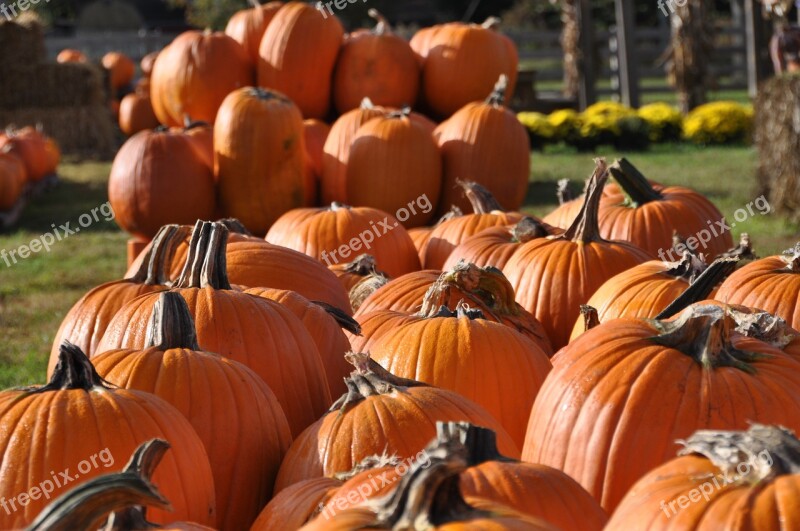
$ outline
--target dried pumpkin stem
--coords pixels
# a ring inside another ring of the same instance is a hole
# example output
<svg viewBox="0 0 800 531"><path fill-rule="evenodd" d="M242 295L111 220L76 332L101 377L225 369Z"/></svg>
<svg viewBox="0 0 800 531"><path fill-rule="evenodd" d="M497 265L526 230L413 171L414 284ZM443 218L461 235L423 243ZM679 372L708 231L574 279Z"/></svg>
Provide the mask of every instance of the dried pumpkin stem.
<svg viewBox="0 0 800 531"><path fill-rule="evenodd" d="M163 285L169 281L169 268L176 248L186 237L186 228L172 224L161 227L152 242L148 251L144 256L139 268L130 279L135 282L150 285Z"/></svg>
<svg viewBox="0 0 800 531"><path fill-rule="evenodd" d="M604 159L599 158L595 160L596 168L587 182L587 187L584 198L584 202L579 213L568 229L561 235L553 238L586 243L603 240L600 236L598 219L600 202L605 184L608 178L608 169Z"/></svg>
<svg viewBox="0 0 800 531"><path fill-rule="evenodd" d="M507 74L501 74L491 93L486 100L486 103L491 105L502 106L505 102L505 94L508 87L509 80Z"/></svg>
<svg viewBox="0 0 800 531"><path fill-rule="evenodd" d="M428 290L423 300L420 316L427 317L445 316L442 312L442 307L447 307L452 287L457 287L472 301L487 308L494 318L499 319L500 315L518 316L522 311L516 302L513 287L500 270L491 266L480 268L474 264L461 260L451 270L444 272Z"/></svg>
<svg viewBox="0 0 800 531"><path fill-rule="evenodd" d="M390 393L403 388L426 386L426 384L413 380L403 378L393 375L376 362L370 358L368 353L358 353L350 352L345 356L348 361L354 365L355 369L345 381L348 391L335 402L329 410L344 412L353 405L371 396L376 396Z"/></svg>
<svg viewBox="0 0 800 531"><path fill-rule="evenodd" d="M589 305L580 305L580 312L583 317L584 321L584 332L588 331L594 328L600 324L597 309Z"/></svg>
<svg viewBox="0 0 800 531"><path fill-rule="evenodd" d="M434 226L438 226L447 221L458 217L463 216L463 211L459 207L455 205L451 205L450 210L440 217L437 221Z"/></svg>
<svg viewBox="0 0 800 531"><path fill-rule="evenodd" d="M708 266L703 255L698 255L690 251L685 251L680 261L669 263L670 267L664 273L679 278L683 278L690 282L694 282L707 268Z"/></svg>
<svg viewBox="0 0 800 531"><path fill-rule="evenodd" d="M626 194L630 199L634 208L653 201L657 201L663 199L663 195L656 191L644 175L632 164L627 159L623 158L616 161L609 167L609 171L614 178Z"/></svg>
<svg viewBox="0 0 800 531"><path fill-rule="evenodd" d="M473 181L465 181L457 178L456 182L463 190L464 194L471 204L474 214L488 214L494 212L506 212L489 190L483 186Z"/></svg>
<svg viewBox="0 0 800 531"><path fill-rule="evenodd" d="M786 269L795 272L800 272L800 241L794 247L784 251L783 255L783 259L787 265Z"/></svg>
<svg viewBox="0 0 800 531"><path fill-rule="evenodd" d="M360 281L350 290L349 297L351 305L354 311L358 310L363 303L370 295L389 282L389 278L381 272L369 275Z"/></svg>
<svg viewBox="0 0 800 531"><path fill-rule="evenodd" d="M738 258L719 258L709 266L688 286L686 290L655 317L657 319L666 319L671 317L693 304L707 299L717 285L735 271L738 260Z"/></svg>
<svg viewBox="0 0 800 531"><path fill-rule="evenodd" d="M230 290L231 288L227 275L226 256L226 249L228 234L228 229L220 223L198 221L193 230L186 262L183 271L175 284L175 288L201 288L210 287L214 289Z"/></svg>
<svg viewBox="0 0 800 531"><path fill-rule="evenodd" d="M573 192L569 188L570 183L569 179L566 178L558 180L556 194L559 204L562 205L575 199Z"/></svg>
<svg viewBox="0 0 800 531"><path fill-rule="evenodd" d="M344 270L348 273L364 277L368 276L368 275L377 273L377 265L374 256L364 253L355 258L353 261L345 265Z"/></svg>
<svg viewBox="0 0 800 531"><path fill-rule="evenodd" d="M339 326L344 329L355 335L361 335L361 325L349 315L342 310L332 305L322 301L309 301L318 306L327 312L330 316L334 318Z"/></svg>
<svg viewBox="0 0 800 531"><path fill-rule="evenodd" d="M517 243L525 243L532 240L545 237L549 235L549 231L546 225L540 221L528 216L526 216L513 226L510 231L513 241Z"/></svg>
<svg viewBox="0 0 800 531"><path fill-rule="evenodd" d="M24 390L31 394L35 394L58 390L65 390L82 389L88 391L96 387L111 388L110 384L101 378L88 358L79 347L65 340L60 347L58 361L49 382L45 386L25 388Z"/></svg>
<svg viewBox="0 0 800 531"><path fill-rule="evenodd" d="M753 260L758 259L758 257L753 250L751 239L748 233L742 233L740 236L739 244L733 248L720 255L722 257L733 257L738 258L741 260Z"/></svg>
<svg viewBox="0 0 800 531"><path fill-rule="evenodd" d="M145 348L156 347L163 351L179 348L197 351L201 349L198 344L193 318L186 302L178 292L163 292L154 306L148 325L145 342Z"/></svg>
<svg viewBox="0 0 800 531"><path fill-rule="evenodd" d="M218 223L220 223L226 227L230 233L241 234L241 235L252 236L252 234L245 226L241 221L236 218L226 218L218 220Z"/></svg>
<svg viewBox="0 0 800 531"><path fill-rule="evenodd" d="M392 29L390 24L387 18L381 13L377 9L371 8L368 11L368 16L373 19L377 21L376 27L372 30L373 34L380 36L392 33Z"/></svg>

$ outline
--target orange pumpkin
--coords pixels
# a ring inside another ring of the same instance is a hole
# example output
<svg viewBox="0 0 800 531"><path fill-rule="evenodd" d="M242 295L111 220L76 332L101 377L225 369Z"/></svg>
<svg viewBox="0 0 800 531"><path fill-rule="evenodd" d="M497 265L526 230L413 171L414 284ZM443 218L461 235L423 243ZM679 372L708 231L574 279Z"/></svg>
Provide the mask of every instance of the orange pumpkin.
<svg viewBox="0 0 800 531"><path fill-rule="evenodd" d="M0 149L12 153L20 158L24 163L28 181L37 182L52 172L52 161L48 153L47 139L38 129L29 126L18 129L7 128L4 135L0 135Z"/></svg>
<svg viewBox="0 0 800 531"><path fill-rule="evenodd" d="M88 63L89 59L82 51L74 49L63 49L57 54L56 58L56 62L61 64L68 63Z"/></svg>
<svg viewBox="0 0 800 531"><path fill-rule="evenodd" d="M151 129L158 127L159 123L158 119L154 113L149 93L135 93L126 94L120 102L119 119L119 126L123 133L130 136L140 131Z"/></svg>
<svg viewBox="0 0 800 531"><path fill-rule="evenodd" d="M140 61L140 68L144 79L149 79L152 73L153 66L157 57L158 57L159 53L158 51L154 51L149 53L142 57Z"/></svg>
<svg viewBox="0 0 800 531"><path fill-rule="evenodd" d="M12 153L0 150L0 211L9 210L16 205L21 196L27 181L27 175L24 163L21 159Z"/></svg>
<svg viewBox="0 0 800 531"><path fill-rule="evenodd" d="M326 117L330 108L332 75L344 33L343 27L336 16L327 16L311 5L300 2L289 2L279 9L266 29L260 44L257 71L257 84L262 87L274 89L287 95L300 109L304 117L322 119Z"/></svg>
<svg viewBox="0 0 800 531"><path fill-rule="evenodd" d="M358 107L365 97L370 98L375 104L397 108L413 105L416 101L419 89L421 70L414 53L407 41L394 33L388 21L376 9L369 9L369 15L378 22L373 31L364 31L350 34L343 43L337 60L333 84L333 97L336 108L342 114Z"/></svg>
<svg viewBox="0 0 800 531"><path fill-rule="evenodd" d="M52 174L56 174L61 160L61 152L58 143L50 137L45 137L45 141L44 145L47 164L46 170L48 175Z"/></svg>
<svg viewBox="0 0 800 531"><path fill-rule="evenodd" d="M251 531L284 531L288 529L298 529L314 516L319 509L320 505L325 503L343 483L339 480L326 477L318 477L296 483L284 489L274 497L266 506L251 527Z"/></svg>
<svg viewBox="0 0 800 531"><path fill-rule="evenodd" d="M191 142L197 153L198 157L205 165L213 170L214 164L213 128L209 123L201 121L192 121L187 115L183 131Z"/></svg>
<svg viewBox="0 0 800 531"><path fill-rule="evenodd" d="M355 286L371 275L381 274L386 276L383 272L379 271L373 255L364 253L358 256L351 262L343 264L335 264L328 267L337 277L349 294Z"/></svg>
<svg viewBox="0 0 800 531"><path fill-rule="evenodd" d="M302 115L295 104L281 93L259 88L247 87L230 93L221 104L214 128L215 172L219 185L220 204L226 216L236 217L250 230L259 235L266 234L268 229L282 214L305 204L305 144Z"/></svg>
<svg viewBox="0 0 800 531"><path fill-rule="evenodd" d="M230 92L253 84L252 66L243 48L235 40L221 32L199 31L191 30L181 34L160 52L154 63L151 76L151 97L155 113L161 123L170 126L182 126L187 114L193 119L214 123L219 107Z"/></svg>
<svg viewBox="0 0 800 531"><path fill-rule="evenodd" d="M119 52L109 52L102 57L101 62L102 66L109 71L109 75L111 87L115 90L119 90L131 84L135 75L136 66L132 60L124 54Z"/></svg>
<svg viewBox="0 0 800 531"><path fill-rule="evenodd" d="M307 190L306 205L315 205L319 204L320 185L322 173L324 146L331 129L326 123L315 119L311 119L303 121L303 127L306 151L307 179Z"/></svg>
<svg viewBox="0 0 800 531"><path fill-rule="evenodd" d="M239 43L248 55L252 64L256 65L259 59L259 47L264 34L269 24L284 3L279 1L273 1L262 5L256 0L250 0L252 7L238 11L229 19L224 32Z"/></svg>

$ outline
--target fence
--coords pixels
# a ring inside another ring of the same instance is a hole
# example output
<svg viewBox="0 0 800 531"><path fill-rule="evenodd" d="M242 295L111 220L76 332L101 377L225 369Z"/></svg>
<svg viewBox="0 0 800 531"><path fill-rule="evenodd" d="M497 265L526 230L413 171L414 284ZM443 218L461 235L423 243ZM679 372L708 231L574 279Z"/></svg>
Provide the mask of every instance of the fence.
<svg viewBox="0 0 800 531"><path fill-rule="evenodd" d="M113 32L81 32L74 36L65 37L59 36L46 36L45 43L48 59L54 59L60 50L67 48L77 49L83 52L91 59L96 60L101 58L106 53L112 51L119 51L137 61L150 52L157 51L163 48L175 38L176 34L169 33L138 31L115 31Z"/></svg>

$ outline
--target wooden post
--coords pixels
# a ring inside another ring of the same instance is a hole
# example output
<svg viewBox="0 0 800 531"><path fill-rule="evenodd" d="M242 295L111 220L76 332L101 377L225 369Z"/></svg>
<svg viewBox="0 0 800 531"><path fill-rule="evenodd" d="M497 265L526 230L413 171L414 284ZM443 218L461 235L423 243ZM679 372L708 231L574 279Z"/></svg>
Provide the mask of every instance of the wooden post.
<svg viewBox="0 0 800 531"><path fill-rule="evenodd" d="M764 25L761 12L761 4L754 0L744 0L745 32L747 56L748 93L753 99L757 94L759 84L766 76L763 59L765 52L768 52L768 42L765 36Z"/></svg>
<svg viewBox="0 0 800 531"><path fill-rule="evenodd" d="M615 0L617 57L619 69L620 97L623 104L636 109L639 105L639 84L638 67L634 51L635 43L635 14L633 0Z"/></svg>
<svg viewBox="0 0 800 531"><path fill-rule="evenodd" d="M578 17L580 30L580 71L581 77L578 98L579 109L582 110L596 101L596 86L595 88L596 71L594 63L594 52L595 44L593 18L591 12L591 5L589 0L579 0L576 5L578 13Z"/></svg>

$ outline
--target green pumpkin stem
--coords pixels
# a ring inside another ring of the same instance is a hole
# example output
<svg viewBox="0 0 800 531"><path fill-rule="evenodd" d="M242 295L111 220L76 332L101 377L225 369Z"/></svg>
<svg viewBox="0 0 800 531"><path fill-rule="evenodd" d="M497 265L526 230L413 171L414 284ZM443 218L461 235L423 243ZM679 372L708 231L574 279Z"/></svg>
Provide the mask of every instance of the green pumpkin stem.
<svg viewBox="0 0 800 531"><path fill-rule="evenodd" d="M737 258L718 258L698 276L692 282L682 294L671 303L654 318L659 319L666 319L671 317L693 304L707 299L718 284L734 272L739 259Z"/></svg>
<svg viewBox="0 0 800 531"><path fill-rule="evenodd" d="M173 224L163 226L155 236L138 269L129 279L134 282L149 285L165 285L169 280L169 269L175 251L178 245L185 240L187 229L178 225Z"/></svg>
<svg viewBox="0 0 800 531"><path fill-rule="evenodd" d="M230 290L231 286L227 277L226 252L228 229L220 223L198 221L193 229L185 265L174 287L179 288L202 288L209 287L219 290Z"/></svg>
<svg viewBox="0 0 800 531"><path fill-rule="evenodd" d="M157 347L162 351L173 349L187 349L196 351L200 350L197 340L196 331L191 313L185 300L179 293L167 291L160 294L158 300L154 306L148 324L144 348Z"/></svg>
<svg viewBox="0 0 800 531"><path fill-rule="evenodd" d="M577 216L568 229L561 235L553 238L586 243L604 241L599 232L599 209L604 187L608 178L608 169L604 159L598 157L595 161L596 166L593 173L588 180L583 204Z"/></svg>
<svg viewBox="0 0 800 531"><path fill-rule="evenodd" d="M49 382L45 386L25 388L24 391L35 394L58 390L68 390L81 389L88 391L98 387L107 388L113 388L99 376L90 360L79 347L65 340L59 348L58 361Z"/></svg>
<svg viewBox="0 0 800 531"><path fill-rule="evenodd" d="M97 529L109 513L131 507L146 505L156 507L160 509L171 510L170 503L151 482L151 475L169 445L165 440L153 439L139 446L124 471L117 473L102 475L80 485L54 500L38 516L25 531L72 531L78 529ZM155 527L145 521L143 512L140 519L148 527L135 527L135 529L147 529ZM124 529L118 525L103 529Z"/></svg>
<svg viewBox="0 0 800 531"><path fill-rule="evenodd" d="M656 191L644 175L632 164L627 159L623 158L616 161L609 167L609 171L622 189L630 199L634 208L638 207L650 202L664 199L663 195Z"/></svg>
<svg viewBox="0 0 800 531"><path fill-rule="evenodd" d="M403 388L426 386L426 384L413 380L403 378L393 375L376 362L370 358L369 353L360 353L350 352L345 355L347 361L354 365L355 369L345 380L348 391L337 400L330 408L330 412L339 410L342 414L353 405L371 396L376 396L390 393Z"/></svg>
<svg viewBox="0 0 800 531"><path fill-rule="evenodd" d="M456 182L463 190L464 194L471 204L474 214L488 214L494 212L506 212L489 190L483 186L473 181L465 181L457 178Z"/></svg>

